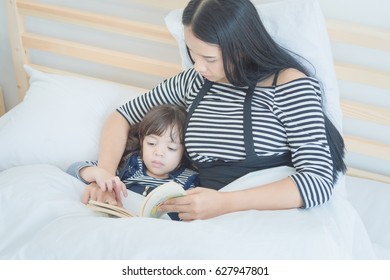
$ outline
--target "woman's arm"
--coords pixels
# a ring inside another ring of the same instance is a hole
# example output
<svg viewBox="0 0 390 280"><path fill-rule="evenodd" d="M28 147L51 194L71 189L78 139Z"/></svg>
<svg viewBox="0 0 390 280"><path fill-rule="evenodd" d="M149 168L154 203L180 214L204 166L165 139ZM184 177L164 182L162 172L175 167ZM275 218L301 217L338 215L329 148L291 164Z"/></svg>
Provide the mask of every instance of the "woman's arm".
<svg viewBox="0 0 390 280"><path fill-rule="evenodd" d="M279 181L248 189L239 191L227 192L219 192L215 190L200 187L188 190L186 196L172 199L169 200L159 207L161 211L168 211L179 212L179 216L182 220L187 221L198 219L206 219L233 212L249 210L275 210L295 208L299 208L303 206L303 201L298 189L293 181L289 177Z"/></svg>
<svg viewBox="0 0 390 280"><path fill-rule="evenodd" d="M323 204L329 200L333 193L334 184L333 179L333 163L327 138L322 103L322 94L320 84L316 79L310 78L299 78L299 72L289 69L280 73L280 86L276 88L273 109L275 114L284 126L287 139L292 155L292 160L296 173L290 176L298 188L303 200L303 208L310 208Z"/></svg>
<svg viewBox="0 0 390 280"><path fill-rule="evenodd" d="M109 117L105 123L103 128L99 147L99 151L98 166L104 169L108 172L115 176L116 172L118 166L125 149L130 128L130 126L126 119L118 112L114 111Z"/></svg>
<svg viewBox="0 0 390 280"><path fill-rule="evenodd" d="M279 210L295 208L299 208L303 206L303 201L298 188L290 177L271 183L253 188L234 192L226 193L224 205L227 205L228 210L227 213L245 210Z"/></svg>
<svg viewBox="0 0 390 280"><path fill-rule="evenodd" d="M97 199L98 201L121 205L121 200L120 193L122 192L124 196L127 196L126 186L119 179L116 175L116 171L126 146L130 126L127 120L118 112L116 111L112 113L104 124L100 141L99 152L98 167L89 167L83 168L80 172L80 176L85 180L91 182L96 182L99 187L98 189L89 187L86 188L83 197L83 201L84 203L90 199ZM115 202L109 194L105 195L99 194L106 191L110 192L114 191L116 202ZM106 196L110 196L110 200L106 200ZM104 199L105 201L101 201L100 199Z"/></svg>

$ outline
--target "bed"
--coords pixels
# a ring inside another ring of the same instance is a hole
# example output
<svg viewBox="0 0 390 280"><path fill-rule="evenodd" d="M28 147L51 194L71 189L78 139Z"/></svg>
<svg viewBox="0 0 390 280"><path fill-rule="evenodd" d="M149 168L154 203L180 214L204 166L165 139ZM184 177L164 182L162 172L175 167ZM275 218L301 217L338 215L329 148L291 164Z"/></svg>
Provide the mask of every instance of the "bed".
<svg viewBox="0 0 390 280"><path fill-rule="evenodd" d="M86 1L77 7L77 1L47 1L9 0L7 5L11 38L20 103L0 117L0 259L58 259L62 260L111 259L203 260L230 259L242 260L315 259L390 259L390 206L387 199L390 195L389 144L385 142L388 131L383 130L384 138L369 139L358 135L344 135L349 155L368 156L388 165L376 172L353 162L354 156L348 158L348 173L338 181L333 198L325 205L309 210L296 209L279 211L246 211L230 214L207 220L187 223L161 219L143 218L115 219L90 210L79 201L85 185L65 172L66 168L75 161L97 158L99 135L104 119L119 105L190 65L184 49L180 19L181 9L175 9L167 4L163 22L144 22L144 16L136 10L147 7L146 12L154 13L161 4L157 1L112 1L91 5L92 1ZM287 46L312 61L326 91L326 112L340 129L349 133L344 121L346 116L356 121L363 120L389 128L389 110L376 106L342 99L339 90L339 81L359 79L361 83L373 84L387 91L390 87L386 75L381 72L369 73L358 66L334 63L329 36L333 41L346 40L354 45L366 41L355 33L359 28L350 28L342 23L325 21L318 3L313 0L286 0L270 3L261 3L256 6L270 32L280 44ZM248 174L220 190L231 191L250 187L261 182L271 182L295 172L292 168L281 167ZM378 33L371 43L373 48L388 48L389 38ZM133 193L124 203L132 208L142 199Z"/></svg>

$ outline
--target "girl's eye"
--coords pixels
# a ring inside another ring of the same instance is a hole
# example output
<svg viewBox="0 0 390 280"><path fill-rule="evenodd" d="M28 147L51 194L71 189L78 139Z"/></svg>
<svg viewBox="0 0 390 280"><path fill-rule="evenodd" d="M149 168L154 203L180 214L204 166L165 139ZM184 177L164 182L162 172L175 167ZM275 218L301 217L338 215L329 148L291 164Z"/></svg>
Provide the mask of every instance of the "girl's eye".
<svg viewBox="0 0 390 280"><path fill-rule="evenodd" d="M177 148L175 147L169 147L167 148L171 151L177 151Z"/></svg>
<svg viewBox="0 0 390 280"><path fill-rule="evenodd" d="M153 146L157 143L151 142L147 142L147 145L152 146Z"/></svg>

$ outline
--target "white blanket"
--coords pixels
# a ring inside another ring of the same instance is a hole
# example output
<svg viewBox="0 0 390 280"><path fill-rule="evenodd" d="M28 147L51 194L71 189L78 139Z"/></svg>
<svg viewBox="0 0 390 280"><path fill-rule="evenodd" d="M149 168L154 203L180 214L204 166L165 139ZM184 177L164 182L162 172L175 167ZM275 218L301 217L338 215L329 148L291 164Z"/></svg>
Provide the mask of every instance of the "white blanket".
<svg viewBox="0 0 390 280"><path fill-rule="evenodd" d="M309 210L298 209L278 211L247 211L230 214L203 221L181 222L148 218L111 218L89 210L79 201L85 185L53 165L27 165L8 169L0 173L0 259L184 259L370 259L375 257L366 231L359 217L354 209L344 197L341 190L337 190L331 201L325 205ZM267 171L261 171L249 174L227 186L222 191L229 191L245 188L287 176L294 171L290 168L278 168ZM137 196L132 196L124 203L136 204Z"/></svg>

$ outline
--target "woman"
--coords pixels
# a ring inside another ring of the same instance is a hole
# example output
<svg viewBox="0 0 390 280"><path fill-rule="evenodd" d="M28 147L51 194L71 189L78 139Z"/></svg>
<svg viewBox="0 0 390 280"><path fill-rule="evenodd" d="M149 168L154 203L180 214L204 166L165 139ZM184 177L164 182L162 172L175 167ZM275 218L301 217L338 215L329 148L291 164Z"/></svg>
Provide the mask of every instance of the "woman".
<svg viewBox="0 0 390 280"><path fill-rule="evenodd" d="M187 196L170 200L160 206L162 211L180 212L179 217L184 220L205 219L232 212L254 209L259 210L271 209L310 208L324 203L330 199L337 176L337 172L346 170L343 160L343 142L341 136L325 116L323 110L320 84L298 61L295 55L277 45L266 31L253 4L248 0L191 0L184 11L182 19L186 45L195 67L168 79L146 94L125 104L112 114L104 127L99 160L100 167L114 173L125 146L127 133L131 125L140 121L142 117L150 108L162 103L172 103L185 106L188 111L185 144L187 156L199 170L200 186L187 191ZM282 180L242 191L230 192L216 191L234 180L250 172L282 165L294 166L297 173Z"/></svg>

